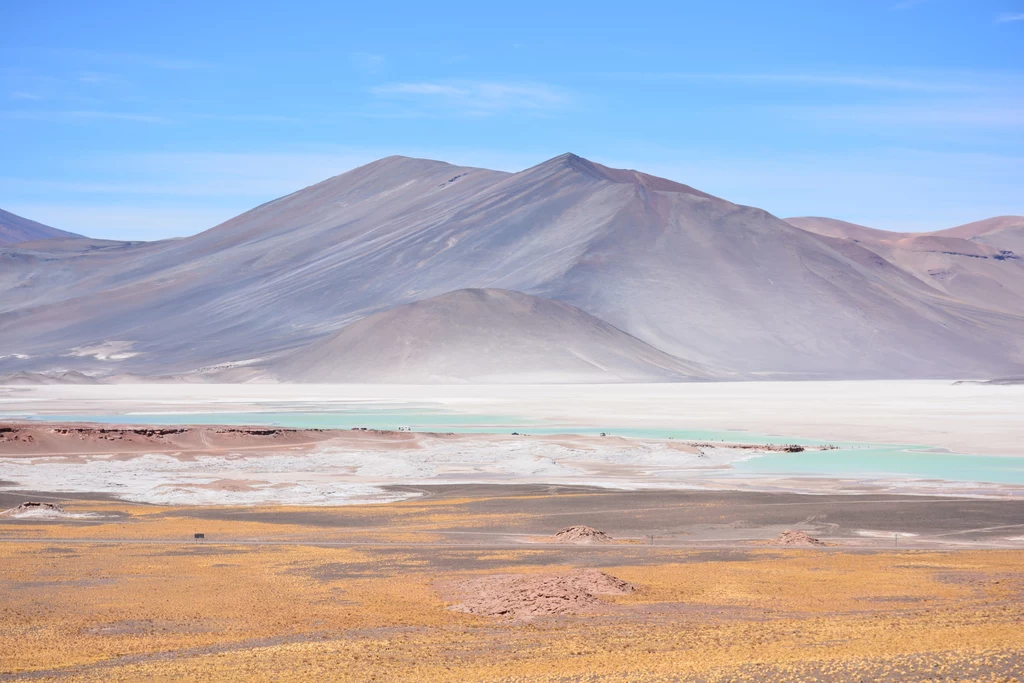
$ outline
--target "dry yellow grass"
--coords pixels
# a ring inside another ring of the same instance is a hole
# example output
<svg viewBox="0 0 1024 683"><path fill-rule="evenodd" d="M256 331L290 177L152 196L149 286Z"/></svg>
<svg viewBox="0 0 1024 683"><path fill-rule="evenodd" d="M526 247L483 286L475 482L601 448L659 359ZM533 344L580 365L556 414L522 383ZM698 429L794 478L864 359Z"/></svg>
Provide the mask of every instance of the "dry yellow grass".
<svg viewBox="0 0 1024 683"><path fill-rule="evenodd" d="M34 680L109 681L162 680L504 681L839 680L924 680L1013 680L1024 659L1024 551L858 553L754 549L738 561L725 561L682 550L652 548L646 562L628 561L601 569L641 587L639 592L614 599L603 612L527 623L504 622L448 611L434 587L438 581L477 574L568 570L564 558L547 562L558 549L428 547L409 544L434 538L446 527L485 528L490 520L468 513L466 501L448 501L330 510L340 516L374 515L393 522L392 529L329 528L293 523L202 520L204 532L223 539L298 540L294 545L155 543L156 539L188 538L198 523L169 509L92 503L77 508L131 514L122 521L97 526L15 525L3 528L0 538L39 536L39 541L0 544L0 676L32 675ZM376 546L318 547L317 540L372 538ZM90 540L115 537L148 543L95 543Z"/></svg>

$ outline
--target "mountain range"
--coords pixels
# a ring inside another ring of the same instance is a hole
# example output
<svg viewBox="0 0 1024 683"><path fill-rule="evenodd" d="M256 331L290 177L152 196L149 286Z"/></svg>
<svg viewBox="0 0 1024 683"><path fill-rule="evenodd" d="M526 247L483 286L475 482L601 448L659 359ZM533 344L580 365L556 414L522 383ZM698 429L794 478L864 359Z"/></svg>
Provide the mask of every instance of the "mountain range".
<svg viewBox="0 0 1024 683"><path fill-rule="evenodd" d="M1002 217L932 233L892 233L824 218L778 218L760 209L738 205L679 183L631 170L615 170L568 153L515 174L391 156L278 199L189 238L144 243L62 238L0 248L0 373L81 373L106 381L142 377L180 380L386 382L628 382L706 379L999 377L1024 373L1024 217Z"/></svg>

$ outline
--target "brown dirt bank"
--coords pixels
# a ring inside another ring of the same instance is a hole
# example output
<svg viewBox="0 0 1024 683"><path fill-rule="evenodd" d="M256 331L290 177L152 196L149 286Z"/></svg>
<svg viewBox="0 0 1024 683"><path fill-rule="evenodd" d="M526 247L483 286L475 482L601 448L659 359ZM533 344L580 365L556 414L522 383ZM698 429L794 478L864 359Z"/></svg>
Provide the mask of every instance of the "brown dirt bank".
<svg viewBox="0 0 1024 683"><path fill-rule="evenodd" d="M68 455L110 453L114 454L162 451L216 451L243 448L306 446L324 441L331 437L330 431L311 429L290 429L271 427L199 426L156 426L30 423L7 423L0 426L0 456L13 456Z"/></svg>
<svg viewBox="0 0 1024 683"><path fill-rule="evenodd" d="M625 447L642 442L655 442L682 452L697 453L703 448L731 448L768 451L787 451L804 450L799 446L766 444L762 445L721 442L713 443L564 434L547 435L414 432L360 428L344 429L305 429L264 426L202 425L126 425L91 423L63 423L12 421L0 424L0 456L85 455L101 453L203 452L218 453L226 450L306 447L328 442L338 447L388 451L421 448L423 444L438 441L472 444L483 439L490 443L538 441L580 450L590 450L612 446Z"/></svg>

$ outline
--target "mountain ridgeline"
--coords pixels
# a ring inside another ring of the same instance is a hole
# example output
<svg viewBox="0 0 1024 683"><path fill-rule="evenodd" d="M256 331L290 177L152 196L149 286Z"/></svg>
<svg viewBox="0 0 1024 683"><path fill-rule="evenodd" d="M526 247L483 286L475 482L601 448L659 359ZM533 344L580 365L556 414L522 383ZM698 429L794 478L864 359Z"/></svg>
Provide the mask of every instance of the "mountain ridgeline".
<svg viewBox="0 0 1024 683"><path fill-rule="evenodd" d="M15 244L53 239L72 239L82 237L79 235L47 226L0 209L0 247Z"/></svg>
<svg viewBox="0 0 1024 683"><path fill-rule="evenodd" d="M81 372L105 381L134 377L219 381L442 382L633 382L711 379L937 378L1010 376L1024 370L1024 218L1004 217L934 233L893 234L828 219L780 219L760 209L734 204L679 183L630 170L611 169L568 153L515 174L402 157L385 158L253 209L190 238L149 243L50 240L0 249L0 373Z"/></svg>

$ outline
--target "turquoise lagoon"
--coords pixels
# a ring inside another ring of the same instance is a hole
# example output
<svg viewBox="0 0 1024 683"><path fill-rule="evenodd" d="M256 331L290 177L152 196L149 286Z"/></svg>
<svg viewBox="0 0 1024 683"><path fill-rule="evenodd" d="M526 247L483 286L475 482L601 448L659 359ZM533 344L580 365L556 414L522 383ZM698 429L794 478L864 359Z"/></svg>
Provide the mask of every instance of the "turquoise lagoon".
<svg viewBox="0 0 1024 683"><path fill-rule="evenodd" d="M192 424L259 425L299 428L342 429L360 428L467 433L581 434L594 435L604 433L628 437L748 443L797 444L808 446L833 445L835 450L813 450L796 453L770 453L734 463L730 474L745 477L819 477L870 480L928 480L987 484L1024 485L1024 457L987 456L953 453L915 445L832 442L735 430L721 431L680 428L633 428L580 426L552 421L532 420L510 415L465 413L431 405L369 405L362 403L348 407L333 405L328 411L311 406L281 410L238 412L86 414L70 415L6 415L0 417L65 422L92 422L126 424Z"/></svg>

